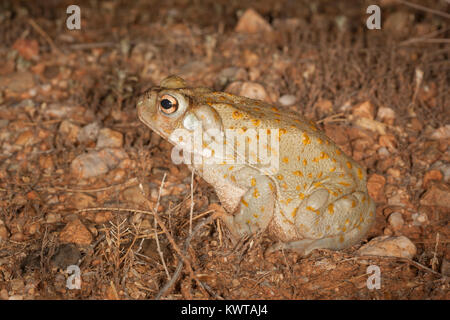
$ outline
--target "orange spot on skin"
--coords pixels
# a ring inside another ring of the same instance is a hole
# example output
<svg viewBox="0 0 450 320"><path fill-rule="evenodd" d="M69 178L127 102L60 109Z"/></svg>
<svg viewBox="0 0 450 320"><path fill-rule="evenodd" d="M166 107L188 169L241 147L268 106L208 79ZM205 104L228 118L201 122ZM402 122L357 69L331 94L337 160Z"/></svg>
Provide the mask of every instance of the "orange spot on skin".
<svg viewBox="0 0 450 320"><path fill-rule="evenodd" d="M288 204L293 201L291 200L293 199L289 198L287 200L286 198L286 202L285 200L286 204Z"/></svg>
<svg viewBox="0 0 450 320"><path fill-rule="evenodd" d="M311 143L311 141L309 137L306 132L303 132L302 137L302 141L304 145L307 145Z"/></svg>
<svg viewBox="0 0 450 320"><path fill-rule="evenodd" d="M232 117L235 119L241 119L243 116L243 114L238 111L234 111L232 114ZM222 98L221 96L220 98Z"/></svg>
<svg viewBox="0 0 450 320"><path fill-rule="evenodd" d="M293 174L296 176L303 177L303 173L301 171L297 170L298 171L294 171Z"/></svg>
<svg viewBox="0 0 450 320"><path fill-rule="evenodd" d="M256 184L256 180L257 179L253 178L251 180L251 186L255 186Z"/></svg>
<svg viewBox="0 0 450 320"><path fill-rule="evenodd" d="M336 169L336 167L332 167L331 169L330 167L330 172L334 172Z"/></svg>
<svg viewBox="0 0 450 320"><path fill-rule="evenodd" d="M231 176L231 180L234 182L236 182L236 180L235 176Z"/></svg>
<svg viewBox="0 0 450 320"><path fill-rule="evenodd" d="M320 158L323 159L328 159L329 157L329 155L327 153L323 152L320 153Z"/></svg>
<svg viewBox="0 0 450 320"><path fill-rule="evenodd" d="M283 180L283 176L280 174L278 175L277 176L278 181L279 180Z"/></svg>
<svg viewBox="0 0 450 320"><path fill-rule="evenodd" d="M248 207L248 203L243 199L241 199L241 203L245 206Z"/></svg>
<svg viewBox="0 0 450 320"><path fill-rule="evenodd" d="M312 179L312 173L308 173L307 177L310 179Z"/></svg>
<svg viewBox="0 0 450 320"><path fill-rule="evenodd" d="M350 186L350 184L346 182L337 182L341 185L346 186Z"/></svg>
<svg viewBox="0 0 450 320"><path fill-rule="evenodd" d="M289 159L286 157L284 157L282 161L285 163L289 163Z"/></svg>
<svg viewBox="0 0 450 320"><path fill-rule="evenodd" d="M371 216L373 216L373 211L370 211L369 216L373 217Z"/></svg>
<svg viewBox="0 0 450 320"><path fill-rule="evenodd" d="M280 136L287 133L287 130L283 128L279 129Z"/></svg>
<svg viewBox="0 0 450 320"><path fill-rule="evenodd" d="M271 191L274 191L274 187L272 183L269 183L269 187Z"/></svg>
<svg viewBox="0 0 450 320"><path fill-rule="evenodd" d="M299 185L297 185L296 188L297 191L300 191L301 190L301 186Z"/></svg>
<svg viewBox="0 0 450 320"><path fill-rule="evenodd" d="M297 208L296 208L292 211L291 215L294 219L295 218L297 213Z"/></svg>
<svg viewBox="0 0 450 320"><path fill-rule="evenodd" d="M349 169L352 169L352 165L351 162L347 161L346 164Z"/></svg>
<svg viewBox="0 0 450 320"><path fill-rule="evenodd" d="M330 215L334 213L334 206L331 202L331 204L329 204L328 209L328 213L329 211Z"/></svg>
<svg viewBox="0 0 450 320"><path fill-rule="evenodd" d="M320 215L320 211L317 209L312 208L314 207L308 206L307 205L306 209L311 211L317 214L318 215Z"/></svg>
<svg viewBox="0 0 450 320"><path fill-rule="evenodd" d="M253 214L254 218L258 218L259 216L257 214Z"/></svg>
<svg viewBox="0 0 450 320"><path fill-rule="evenodd" d="M305 197L306 196L302 193L299 193L299 198L303 200Z"/></svg>
<svg viewBox="0 0 450 320"><path fill-rule="evenodd" d="M258 127L260 125L261 121L262 120L257 119L253 119L251 120L253 124L253 125Z"/></svg>
<svg viewBox="0 0 450 320"><path fill-rule="evenodd" d="M288 189L288 185L285 183L283 183L282 186L283 189L287 190Z"/></svg>
<svg viewBox="0 0 450 320"><path fill-rule="evenodd" d="M363 173L361 169L362 168L358 168L357 172L358 176L359 179L362 180L363 180Z"/></svg>
<svg viewBox="0 0 450 320"><path fill-rule="evenodd" d="M344 242L344 237L342 234L339 239L339 242L342 243Z"/></svg>
<svg viewBox="0 0 450 320"><path fill-rule="evenodd" d="M253 193L253 197L256 198L257 198L261 195L260 194L257 188L255 188Z"/></svg>
<svg viewBox="0 0 450 320"><path fill-rule="evenodd" d="M318 138L317 141L319 144L323 144L323 140L320 138Z"/></svg>
<svg viewBox="0 0 450 320"><path fill-rule="evenodd" d="M354 199L352 202L352 208L355 208L356 206L356 202Z"/></svg>
<svg viewBox="0 0 450 320"><path fill-rule="evenodd" d="M307 164L307 160L305 159L303 159L303 165L306 166Z"/></svg>
<svg viewBox="0 0 450 320"><path fill-rule="evenodd" d="M336 149L336 153L337 155L341 155L343 153L338 149Z"/></svg>

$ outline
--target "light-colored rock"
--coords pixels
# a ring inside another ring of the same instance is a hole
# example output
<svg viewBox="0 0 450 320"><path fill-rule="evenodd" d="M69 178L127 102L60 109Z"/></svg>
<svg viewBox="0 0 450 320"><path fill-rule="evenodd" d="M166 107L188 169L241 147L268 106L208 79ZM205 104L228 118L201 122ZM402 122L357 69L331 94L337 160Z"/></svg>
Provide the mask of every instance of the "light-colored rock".
<svg viewBox="0 0 450 320"><path fill-rule="evenodd" d="M296 96L287 94L286 94L282 96L281 96L278 101L283 106L289 106L293 105L296 101Z"/></svg>
<svg viewBox="0 0 450 320"><path fill-rule="evenodd" d="M85 126L80 130L78 135L77 138L80 143L86 143L92 141L96 141L98 135L100 130L100 126L96 121Z"/></svg>
<svg viewBox="0 0 450 320"><path fill-rule="evenodd" d="M61 232L59 236L59 240L63 243L72 243L80 245L89 245L92 241L92 236L88 229L87 229L79 219L75 219L67 224Z"/></svg>
<svg viewBox="0 0 450 320"><path fill-rule="evenodd" d="M218 75L216 79L216 86L219 87L223 88L225 86L229 83L236 81L244 81L248 79L248 75L247 71L243 68L237 67L227 67L229 68L222 69Z"/></svg>
<svg viewBox="0 0 450 320"><path fill-rule="evenodd" d="M92 151L86 154L80 155L73 160L71 164L71 169L73 174L77 177L82 178L86 178L98 176L106 173L110 170L118 166L122 160L128 158L127 154L121 149L106 148L99 151Z"/></svg>
<svg viewBox="0 0 450 320"><path fill-rule="evenodd" d="M60 125L59 129L59 133L63 135L66 139L72 143L76 143L78 135L80 131L80 127L71 122L67 120L63 120Z"/></svg>
<svg viewBox="0 0 450 320"><path fill-rule="evenodd" d="M362 103L353 108L352 112L355 117L367 118L372 120L374 119L375 109L374 105L369 101L366 101Z"/></svg>
<svg viewBox="0 0 450 320"><path fill-rule="evenodd" d="M450 137L450 125L446 125L434 130L431 134L431 139L439 140L444 139L449 139Z"/></svg>
<svg viewBox="0 0 450 320"><path fill-rule="evenodd" d="M100 130L97 140L97 148L103 148L107 147L112 148L121 148L123 145L123 134L117 131L112 130L108 128L104 128Z"/></svg>
<svg viewBox="0 0 450 320"><path fill-rule="evenodd" d="M400 188L396 188L393 193L388 196L388 204L392 206L399 206L404 207L411 203L409 203L409 201L410 197L408 192L404 189Z"/></svg>
<svg viewBox="0 0 450 320"><path fill-rule="evenodd" d="M392 213L391 213L388 219L388 221L391 227L394 231L398 231L399 230L403 227L404 223L404 220L401 213L399 212L394 212Z"/></svg>
<svg viewBox="0 0 450 320"><path fill-rule="evenodd" d="M411 216L413 220L413 225L418 226L422 226L426 224L428 224L429 220L428 219L428 215L424 212L420 213L413 213Z"/></svg>
<svg viewBox="0 0 450 320"><path fill-rule="evenodd" d="M391 154L390 153L386 147L381 147L377 150L377 154L382 157L387 157Z"/></svg>
<svg viewBox="0 0 450 320"><path fill-rule="evenodd" d="M250 8L245 11L239 19L234 31L241 33L249 33L268 32L272 31L272 26L254 10Z"/></svg>
<svg viewBox="0 0 450 320"><path fill-rule="evenodd" d="M246 82L237 81L232 83L224 90L232 94L239 95L249 98L259 100L264 100L268 102L271 102L269 97L265 89L261 84L253 82L246 81Z"/></svg>
<svg viewBox="0 0 450 320"><path fill-rule="evenodd" d="M367 118L362 118L358 117L354 122L356 126L365 129L375 132L382 135L386 134L386 126L385 124L378 121Z"/></svg>
<svg viewBox="0 0 450 320"><path fill-rule="evenodd" d="M417 251L416 246L407 237L403 236L394 237L386 236L381 236L371 240L370 242L363 246L358 250L358 254L362 256L366 255L387 256L391 256L412 259L415 255Z"/></svg>
<svg viewBox="0 0 450 320"><path fill-rule="evenodd" d="M386 107L381 107L378 109L377 116L377 120L378 120L389 125L393 125L395 121L396 117L395 111L393 109Z"/></svg>

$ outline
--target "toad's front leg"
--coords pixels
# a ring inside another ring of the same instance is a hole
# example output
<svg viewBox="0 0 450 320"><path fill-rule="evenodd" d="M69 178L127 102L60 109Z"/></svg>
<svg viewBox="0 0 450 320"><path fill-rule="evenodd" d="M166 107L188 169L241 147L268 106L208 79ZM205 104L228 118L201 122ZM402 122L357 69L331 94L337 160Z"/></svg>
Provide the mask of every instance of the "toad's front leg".
<svg viewBox="0 0 450 320"><path fill-rule="evenodd" d="M248 188L246 193L241 197L239 205L234 213L229 215L223 216L222 219L235 238L240 238L246 235L251 235L265 230L269 224L273 217L275 204L275 194L273 190L273 184L270 179L266 176L258 174L251 174L255 171L248 168L243 168L233 175L236 179L236 183L240 185Z"/></svg>

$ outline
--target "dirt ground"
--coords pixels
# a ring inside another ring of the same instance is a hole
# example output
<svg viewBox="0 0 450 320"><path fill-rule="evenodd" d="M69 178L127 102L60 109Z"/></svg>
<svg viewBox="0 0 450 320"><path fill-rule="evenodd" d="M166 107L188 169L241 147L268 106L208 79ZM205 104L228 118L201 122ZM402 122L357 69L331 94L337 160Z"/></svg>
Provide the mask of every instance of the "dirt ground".
<svg viewBox="0 0 450 320"><path fill-rule="evenodd" d="M0 2L0 299L152 299L162 294L162 299L449 299L450 121L449 2L434 0L409 2L383 1L193 1L80 1L81 30L66 29L67 8L73 1L6 1ZM171 146L137 120L136 98L169 74L179 74L194 86L208 86L217 90L245 94L244 87L257 88L261 98L314 120L350 156L367 168L370 194L377 203L376 222L364 243L342 251L316 250L305 258L290 250L265 254L272 240L264 237L244 239L234 246L227 229L216 219L205 220L222 208L213 188L183 165L174 165L170 159ZM413 246L412 257L359 256L358 249L369 240L383 235L408 238ZM368 30L366 8L373 3L381 7L381 30ZM367 289L367 266L376 264L381 270L381 289ZM78 265L81 275L81 289L69 289L67 266ZM182 254L184 262L173 286L166 292L160 291L175 274ZM202 223L202 227L189 239L191 221L193 228ZM164 229L154 222L154 209Z"/></svg>

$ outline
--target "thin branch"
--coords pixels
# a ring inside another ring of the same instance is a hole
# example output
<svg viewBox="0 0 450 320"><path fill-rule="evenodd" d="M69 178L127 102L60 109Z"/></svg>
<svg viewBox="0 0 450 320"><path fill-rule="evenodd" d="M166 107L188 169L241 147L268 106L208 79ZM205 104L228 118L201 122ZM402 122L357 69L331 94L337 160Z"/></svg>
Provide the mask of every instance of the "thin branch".
<svg viewBox="0 0 450 320"><path fill-rule="evenodd" d="M438 10L432 9L429 8L424 6L409 2L410 1L400 0L396 0L399 2L403 4L419 10L420 10L437 15L445 18L450 19L450 14L448 14L444 12Z"/></svg>
<svg viewBox="0 0 450 320"><path fill-rule="evenodd" d="M176 270L173 275L171 280L167 282L164 286L158 293L155 298L155 300L159 300L162 296L164 296L169 289L173 286L179 277L181 273L183 266L183 259L180 258L179 262L177 266ZM208 224L212 221L219 215L215 214L214 214L210 216L205 220L199 223L190 234L185 241L184 247L183 250L183 256L185 256L186 255L189 248L190 243L192 239L202 227ZM200 282L201 288L204 285Z"/></svg>
<svg viewBox="0 0 450 320"><path fill-rule="evenodd" d="M157 246L157 250L159 254L164 268L168 279L170 281L171 277L164 259L163 253L160 247L159 239L157 233L157 221L158 220L154 219L154 228L155 238ZM166 177L166 173L164 173L160 187L156 204L153 210L155 216L157 215L157 211L159 207L161 195L165 180ZM144 195L145 196L144 190L142 184L138 184L141 191Z"/></svg>

